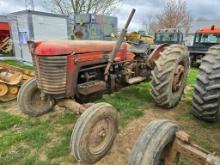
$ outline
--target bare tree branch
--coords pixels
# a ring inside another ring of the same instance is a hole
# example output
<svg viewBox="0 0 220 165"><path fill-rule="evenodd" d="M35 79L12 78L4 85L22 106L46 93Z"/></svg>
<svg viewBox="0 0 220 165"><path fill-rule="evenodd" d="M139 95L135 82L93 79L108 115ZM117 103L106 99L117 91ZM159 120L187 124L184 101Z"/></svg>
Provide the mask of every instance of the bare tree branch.
<svg viewBox="0 0 220 165"><path fill-rule="evenodd" d="M113 11L117 9L118 5L122 0L44 0L45 2L44 8L49 9L49 10L56 13L67 14L72 14L70 13L78 14L82 13L101 14L110 15Z"/></svg>
<svg viewBox="0 0 220 165"><path fill-rule="evenodd" d="M189 31L190 26L192 22L192 19L187 9L187 4L185 0L167 0L166 4L162 13L156 16L155 20L151 22L150 26L149 24L150 30L152 32L154 32L158 30L158 29L167 28L176 28L180 29L187 34Z"/></svg>

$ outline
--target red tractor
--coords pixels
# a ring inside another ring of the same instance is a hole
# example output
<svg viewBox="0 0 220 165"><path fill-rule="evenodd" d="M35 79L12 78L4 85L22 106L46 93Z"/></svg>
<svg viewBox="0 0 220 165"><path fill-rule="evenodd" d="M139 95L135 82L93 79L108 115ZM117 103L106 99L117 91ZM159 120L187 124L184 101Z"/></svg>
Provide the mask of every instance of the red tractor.
<svg viewBox="0 0 220 165"><path fill-rule="evenodd" d="M169 108L175 107L180 101L186 82L188 67L188 52L186 47L182 45L159 45L150 55L148 52L149 47L145 45L129 45L123 42L127 29L135 11L133 10L117 42L105 41L44 41L30 42L30 48L32 53L35 71L35 78L29 81L21 87L18 96L18 104L21 110L25 113L32 116L37 116L45 113L52 109L56 102L63 99L72 99L80 103L88 102L99 98L106 93L111 93L129 85L142 82L151 78L151 92L152 96L158 105L162 107ZM110 105L106 103L98 103L90 107L85 111L77 122L74 129L71 142L72 152L76 159L89 163L93 163L100 159L110 148L116 135L118 124L118 118L117 111ZM85 107L81 106L82 110Z"/></svg>
<svg viewBox="0 0 220 165"><path fill-rule="evenodd" d="M203 57L205 56L208 51L208 49L212 46L219 45L220 43L220 27L215 27L214 25L211 27L207 27L199 29L195 34L194 38L193 45L188 47L190 53L191 65L192 66L199 66L201 62Z"/></svg>

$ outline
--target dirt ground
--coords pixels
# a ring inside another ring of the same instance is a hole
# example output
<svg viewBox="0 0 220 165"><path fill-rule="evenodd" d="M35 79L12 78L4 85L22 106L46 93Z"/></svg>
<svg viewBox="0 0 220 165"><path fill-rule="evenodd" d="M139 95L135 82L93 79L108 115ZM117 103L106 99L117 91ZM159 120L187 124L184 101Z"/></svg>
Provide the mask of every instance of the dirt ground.
<svg viewBox="0 0 220 165"><path fill-rule="evenodd" d="M102 160L95 164L98 165L126 165L128 160L129 155L132 149L132 147L135 142L135 141L142 130L147 124L153 120L158 119L169 119L175 122L179 125L182 122L178 122L178 111L187 112L188 112L187 108L184 108L184 104L180 104L177 108L170 110L165 110L157 108L156 107L152 109L148 109L143 117L141 117L132 121L127 125L123 128L120 128L119 132L113 146L109 153ZM15 114L19 116L24 116L18 109L16 102L12 102L11 107L4 110L4 111L15 115ZM42 117L43 119L44 117L49 115L46 115ZM154 106L153 103L151 106L155 107ZM75 163L79 165L81 163ZM58 112L53 112L56 113L60 113Z"/></svg>
<svg viewBox="0 0 220 165"><path fill-rule="evenodd" d="M204 123L198 120L193 117L190 111L190 107L184 103L189 99L185 96L179 105L175 108L171 110L167 110L161 109L151 104L152 109L148 109L143 117L141 117L132 121L124 128L120 129L118 135L112 148L108 155L95 165L126 165L133 146L136 140L143 129L147 124L156 119L168 119L172 121L178 125L182 130L186 131L189 135L193 136L192 139L196 143L205 147L206 140L209 139L206 135L210 136L210 139L215 136L220 137L220 131L216 132L216 129L202 128L204 125L208 124L210 128L213 127L211 123ZM186 159L182 157L180 164L185 165L192 165L193 163ZM215 141L210 145L215 145L218 149L220 146L220 139ZM190 120L184 120L188 118ZM194 136L196 132L196 138ZM198 135L199 139L196 139Z"/></svg>
<svg viewBox="0 0 220 165"><path fill-rule="evenodd" d="M160 109L148 109L144 116L140 118L136 119L128 124L125 128L121 129L120 130L114 144L112 149L108 155L103 159L95 165L126 165L133 146L138 136L141 132L144 127L153 120L158 119L169 119L177 123L178 124L182 124L180 123L179 123L176 117L177 115L177 111L179 111L181 106L180 104L180 106L172 110L173 111L169 110L168 111ZM186 109L182 108L180 110L187 111Z"/></svg>
<svg viewBox="0 0 220 165"><path fill-rule="evenodd" d="M153 120L158 119L169 119L177 124L180 128L188 133L192 137L192 141L210 151L213 152L215 151L220 153L220 130L219 132L220 125L220 121L213 123L207 123L200 121L193 117L190 110L191 105L187 103L191 101L191 94L185 94L180 103L176 108L169 110L162 109L157 107L153 102L147 102L147 106L144 111L144 115L138 118L132 120L127 124L123 127L123 126L120 127L119 132L112 148L108 154L95 165L126 165L133 146L137 138L142 130L147 124ZM21 113L16 104L16 101L12 101L8 107L3 110L3 111L17 116L26 117ZM58 110L54 110L54 111L50 113L40 117L36 120L48 121L52 118L56 121L56 117L59 118L63 112ZM64 144L67 148L67 150L62 158L58 164L80 164L72 160L67 160L65 156L69 159L70 156L68 147L66 143ZM37 159L45 160L47 157L46 152L41 150L41 149L50 148L48 143L41 147L39 154ZM63 130L63 125L58 125L54 127L61 135L62 138L64 133L60 132ZM192 165L192 163L183 159L180 164L183 165ZM74 124L70 120L67 124L70 128L70 134ZM54 129L53 131L48 133L50 137L57 137L56 132L53 136L49 134L54 133ZM186 89L186 93L192 89L188 87ZM55 159L51 162L55 162L60 159ZM61 141L58 137L57 141ZM57 149L59 150L63 148L62 147ZM70 136L69 132L67 136ZM69 138L67 143L69 144ZM1 138L1 132L0 135Z"/></svg>

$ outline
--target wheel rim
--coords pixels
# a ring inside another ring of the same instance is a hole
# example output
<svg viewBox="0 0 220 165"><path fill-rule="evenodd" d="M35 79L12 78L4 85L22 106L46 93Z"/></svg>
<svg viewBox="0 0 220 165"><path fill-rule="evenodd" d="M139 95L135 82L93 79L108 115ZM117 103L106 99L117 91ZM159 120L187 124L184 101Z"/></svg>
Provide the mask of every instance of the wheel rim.
<svg viewBox="0 0 220 165"><path fill-rule="evenodd" d="M9 89L8 90L8 86L6 84L2 83L0 83L0 97L1 97L7 94Z"/></svg>
<svg viewBox="0 0 220 165"><path fill-rule="evenodd" d="M31 98L31 104L34 108L35 106L35 109L43 110L44 108L50 106L50 99L46 94L43 100L41 97L41 93L40 90L37 89L33 94ZM47 105L49 106L46 106Z"/></svg>
<svg viewBox="0 0 220 165"><path fill-rule="evenodd" d="M180 63L179 63L175 70L172 84L172 93L175 94L179 92L180 88L181 88L184 81L185 73L185 68L184 64Z"/></svg>
<svg viewBox="0 0 220 165"><path fill-rule="evenodd" d="M98 154L102 152L104 150L111 140L111 138L113 134L113 129L114 129L109 118L105 118L100 120L92 127L92 128L90 132L89 139L89 148L90 152L94 154Z"/></svg>
<svg viewBox="0 0 220 165"><path fill-rule="evenodd" d="M167 144L162 152L159 156L159 163L158 161L157 165L165 165L165 159L167 156L167 152L170 148L171 146L170 142L169 144ZM175 164L176 165L180 164L179 163L180 154L178 153L176 153L175 161L176 159Z"/></svg>

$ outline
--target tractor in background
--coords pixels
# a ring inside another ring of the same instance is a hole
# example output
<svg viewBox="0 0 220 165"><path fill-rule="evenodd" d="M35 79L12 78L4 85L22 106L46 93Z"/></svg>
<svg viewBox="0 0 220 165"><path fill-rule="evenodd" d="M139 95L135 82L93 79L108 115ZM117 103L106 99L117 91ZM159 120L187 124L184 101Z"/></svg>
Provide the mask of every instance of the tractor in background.
<svg viewBox="0 0 220 165"><path fill-rule="evenodd" d="M179 30L175 28L169 28L165 29L161 29L156 32L154 38L154 43L158 45L163 44L182 44L183 42L183 33Z"/></svg>
<svg viewBox="0 0 220 165"><path fill-rule="evenodd" d="M130 44L133 49L136 47L136 50L142 50L144 49L148 51L148 54L152 53L154 50L156 51L161 48L159 47L163 47L166 45L179 44L183 44L183 33L179 30L175 28L168 28L164 29L161 29L156 32L155 31L154 37L148 35L144 35L144 34L142 31L138 32L134 32L127 34L126 39L126 41Z"/></svg>
<svg viewBox="0 0 220 165"><path fill-rule="evenodd" d="M57 102L69 100L79 109L84 111L75 125L71 138L71 152L77 160L89 164L94 163L101 159L109 150L113 143L117 133L119 121L119 115L115 108L106 103L99 103L86 107L78 103L86 103L101 98L103 94L114 92L124 87L142 82L151 79L151 94L157 105L168 109L177 106L182 96L185 87L188 70L188 53L187 48L183 45L173 45L163 44L156 48L151 52L149 52L149 47L133 45L129 45L123 42L129 25L136 10L133 9L127 21L125 26L116 42L112 41L30 41L29 45L33 59L35 74L35 78L28 81L21 88L18 95L17 102L19 107L22 112L31 116L38 116L50 111Z"/></svg>
<svg viewBox="0 0 220 165"><path fill-rule="evenodd" d="M190 54L191 67L192 66L198 67L200 64L202 59L208 51L209 47L220 44L220 27L215 27L214 25L211 27L207 27L199 29L195 34L194 37L193 45L188 47Z"/></svg>

